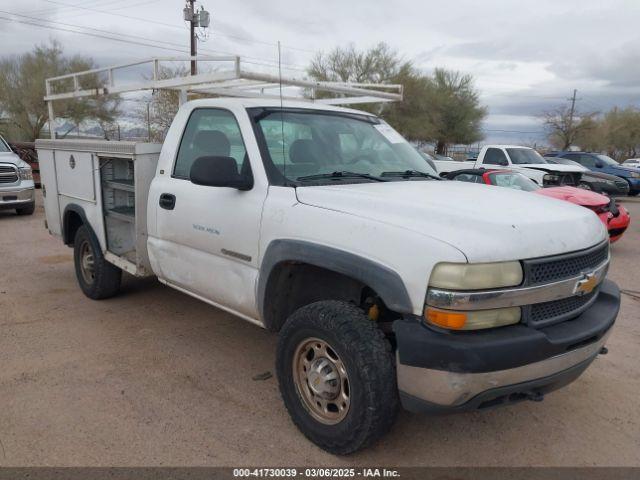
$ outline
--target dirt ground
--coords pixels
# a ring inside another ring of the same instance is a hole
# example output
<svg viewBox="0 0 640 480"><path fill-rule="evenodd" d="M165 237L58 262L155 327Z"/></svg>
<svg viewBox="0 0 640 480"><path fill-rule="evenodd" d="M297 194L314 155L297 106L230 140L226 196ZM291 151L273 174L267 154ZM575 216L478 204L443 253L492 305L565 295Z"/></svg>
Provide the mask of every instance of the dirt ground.
<svg viewBox="0 0 640 480"><path fill-rule="evenodd" d="M568 387L550 395L541 403L527 402L487 412L428 418L403 412L390 434L370 449L346 458L330 456L307 441L292 424L280 399L275 378L254 381L254 376L273 370L276 336L151 280L125 279L120 297L96 303L83 296L76 284L71 251L43 229L44 213L40 205L33 217L18 217L12 212L0 212L0 466L249 466L357 465L412 466L640 466L640 301L624 294L621 313L608 345L610 354L599 357L583 376ZM640 291L640 201L627 200L634 224L614 248L610 276L624 289Z"/></svg>

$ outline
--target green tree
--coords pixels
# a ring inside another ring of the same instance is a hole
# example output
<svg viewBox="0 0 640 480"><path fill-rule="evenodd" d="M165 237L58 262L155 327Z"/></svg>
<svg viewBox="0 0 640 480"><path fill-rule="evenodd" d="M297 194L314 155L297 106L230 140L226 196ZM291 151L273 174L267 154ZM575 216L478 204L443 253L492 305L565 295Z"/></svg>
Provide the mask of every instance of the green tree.
<svg viewBox="0 0 640 480"><path fill-rule="evenodd" d="M19 132L24 140L32 141L39 137L48 121L47 105L44 100L45 92L45 79L66 74L95 68L96 66L92 59L79 56L66 57L59 43L55 41L48 45L41 45L34 47L33 51L19 56L6 57L0 60L0 111ZM116 96L87 98L56 102L55 107L56 117L67 119L75 126L79 126L83 121L92 120L105 123L112 122L119 112L120 97ZM80 88L85 89L97 88L103 84L98 75L90 75L81 79ZM65 85L61 81L58 86Z"/></svg>
<svg viewBox="0 0 640 480"><path fill-rule="evenodd" d="M471 76L436 68L433 76L424 75L415 68L411 62L402 59L397 52L383 42L365 51L357 51L354 46L343 48L337 48L328 53L321 52L316 55L308 69L308 73L314 80L362 83L380 83L401 84L404 88L402 102L357 106L359 108L379 115L391 124L408 139L419 143L435 142L439 152L444 152L449 144L458 143L470 144L483 138L480 126L487 110L480 105L477 91L473 88L473 80Z"/></svg>
<svg viewBox="0 0 640 480"><path fill-rule="evenodd" d="M448 146L454 144L461 144L468 145L484 139L481 124L487 113L486 108L480 105L479 94L473 84L473 77L469 75L463 75L459 72L436 68L432 77L428 77L426 101L426 108L434 129L432 140L436 142L436 151L440 154L445 154Z"/></svg>
<svg viewBox="0 0 640 480"><path fill-rule="evenodd" d="M606 151L617 158L627 158L636 157L640 151L640 111L634 108L630 107L622 109L615 107L606 114L602 122L606 137Z"/></svg>

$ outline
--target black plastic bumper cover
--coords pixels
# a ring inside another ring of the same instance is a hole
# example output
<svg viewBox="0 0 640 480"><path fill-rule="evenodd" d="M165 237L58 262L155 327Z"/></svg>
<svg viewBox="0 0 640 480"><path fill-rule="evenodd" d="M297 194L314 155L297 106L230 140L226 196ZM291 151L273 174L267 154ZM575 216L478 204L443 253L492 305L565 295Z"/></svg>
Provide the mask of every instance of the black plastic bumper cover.
<svg viewBox="0 0 640 480"><path fill-rule="evenodd" d="M616 284L606 279L600 286L600 292L596 301L590 308L574 319L544 328L536 329L522 325L516 325L483 331L467 332L445 332L432 330L416 319L407 319L396 321L393 326L395 334L400 364L411 366L462 373L480 373L510 369L547 359L587 345L599 340L614 324L620 305L620 292Z"/></svg>

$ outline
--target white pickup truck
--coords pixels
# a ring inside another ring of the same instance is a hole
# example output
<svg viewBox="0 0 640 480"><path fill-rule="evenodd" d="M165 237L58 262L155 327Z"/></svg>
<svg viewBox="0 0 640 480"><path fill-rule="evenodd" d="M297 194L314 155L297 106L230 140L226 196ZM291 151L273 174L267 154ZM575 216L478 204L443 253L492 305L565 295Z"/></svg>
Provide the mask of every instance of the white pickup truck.
<svg viewBox="0 0 640 480"><path fill-rule="evenodd" d="M571 204L516 191L441 180L416 150L386 123L371 114L315 102L286 100L279 98L202 99L182 104L162 145L126 142L47 140L37 141L48 230L74 249L75 271L81 290L92 299L105 299L118 293L122 271L139 276L154 275L165 284L280 335L275 365L282 398L294 423L312 441L333 454L349 454L370 444L390 429L400 404L412 411L439 413L477 410L524 400L536 400L576 379L603 350L621 305L618 287L605 278L609 263L609 244L606 230L593 212ZM330 88L362 92L360 87L325 85Z"/></svg>
<svg viewBox="0 0 640 480"><path fill-rule="evenodd" d="M35 189L31 167L12 151L8 144L0 135L0 211L7 210L15 210L18 215L33 215L35 208Z"/></svg>
<svg viewBox="0 0 640 480"><path fill-rule="evenodd" d="M511 145L487 145L482 148L477 159L462 162L456 161L437 161L436 165L439 175L444 176L453 171L468 169L503 169L516 171L526 176L542 186L558 186L562 185L575 186L579 185L581 175L583 170L576 166L553 164L549 163L534 149L527 147Z"/></svg>

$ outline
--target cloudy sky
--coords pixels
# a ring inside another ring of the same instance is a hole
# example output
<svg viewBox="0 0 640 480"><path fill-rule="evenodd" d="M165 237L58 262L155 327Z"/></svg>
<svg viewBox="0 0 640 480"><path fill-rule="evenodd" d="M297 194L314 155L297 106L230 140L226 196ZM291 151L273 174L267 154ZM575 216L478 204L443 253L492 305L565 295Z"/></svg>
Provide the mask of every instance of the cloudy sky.
<svg viewBox="0 0 640 480"><path fill-rule="evenodd" d="M640 0L482 0L421 1L417 0L315 0L201 0L213 17L209 40L200 45L202 54L229 53L244 55L257 69L271 69L277 59L277 40L283 44L283 63L289 75L303 76L305 67L315 52L351 43L363 49L384 40L426 72L442 66L473 74L490 113L484 125L488 141L535 142L545 141L539 114L567 101L575 87L578 91L578 109L585 111L605 111L615 105L640 107ZM55 37L68 52L90 55L101 65L116 64L153 56L180 55L188 46L188 30L182 19L183 3L179 0L8 0L0 0L0 55L24 53L36 44Z"/></svg>

